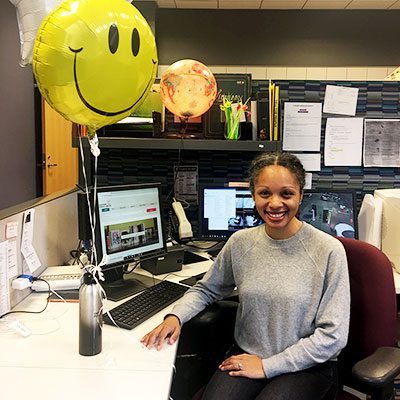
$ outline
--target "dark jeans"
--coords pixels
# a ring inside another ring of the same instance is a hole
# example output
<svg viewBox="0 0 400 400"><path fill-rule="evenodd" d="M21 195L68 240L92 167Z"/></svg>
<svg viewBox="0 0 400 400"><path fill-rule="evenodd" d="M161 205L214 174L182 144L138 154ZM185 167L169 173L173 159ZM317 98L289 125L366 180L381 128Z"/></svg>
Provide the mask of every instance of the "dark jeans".
<svg viewBox="0 0 400 400"><path fill-rule="evenodd" d="M282 375L269 379L252 379L241 377L231 377L228 373L217 370L208 384L203 395L202 400L317 400L334 399L337 388L337 363L333 361L329 361L304 370ZM244 353L236 348L234 351L230 351L228 355Z"/></svg>

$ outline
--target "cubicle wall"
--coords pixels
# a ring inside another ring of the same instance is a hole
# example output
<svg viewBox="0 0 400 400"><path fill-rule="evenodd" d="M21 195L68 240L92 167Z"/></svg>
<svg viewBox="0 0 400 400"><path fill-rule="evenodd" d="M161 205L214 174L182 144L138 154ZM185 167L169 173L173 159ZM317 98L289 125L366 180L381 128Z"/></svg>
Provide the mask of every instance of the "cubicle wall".
<svg viewBox="0 0 400 400"><path fill-rule="evenodd" d="M17 275L22 274L31 274L21 254L21 242L24 212L28 210L34 209L33 246L38 256L42 266L34 272L35 277L40 274L47 266L58 265L62 265L70 259L70 251L77 248L78 242L78 231L77 208L76 191L60 193L34 200L12 208L4 210L0 212L0 242L6 240L7 227L11 225L16 226L16 235L9 238L9 241L16 241L17 247ZM16 276L11 276L9 271L1 270L2 274L6 273L8 276L11 308L29 294L30 288L23 291L16 291L11 288L11 280Z"/></svg>
<svg viewBox="0 0 400 400"><path fill-rule="evenodd" d="M290 80L275 80L274 83L280 87L280 101L317 102L323 103L324 99L326 86L330 85L359 88L356 113L356 117L384 119L400 118L400 82L384 81L320 81ZM399 168L387 167L368 167L358 166L324 167L324 158L325 130L327 117L335 117L335 115L322 113L321 140L321 171L313 173L313 188L352 189L356 190L359 206L364 193L372 193L376 189L400 187L400 173ZM253 97L259 92L268 91L268 81L253 81Z"/></svg>
<svg viewBox="0 0 400 400"><path fill-rule="evenodd" d="M246 179L249 163L256 153L248 151L213 151L213 141L209 139L210 145L210 150L171 150L120 148L103 148L99 158L98 171L99 183L105 185L133 183L137 182L160 181L163 185L164 198L170 202L171 198L170 194L174 181L174 165L198 165L199 184L224 183L228 181L238 181ZM282 101L318 101L323 102L326 84L354 87L358 87L359 91L356 116L374 118L400 118L400 107L399 102L400 82L346 81L310 81L276 80L275 83L280 86ZM321 171L313 173L312 188L317 189L352 189L356 191L359 207L364 193L372 193L376 189L400 187L400 175L399 168L388 167L382 168L349 167L345 166L337 167L325 167L323 161L323 154L326 119L327 115L323 114L321 136ZM257 92L267 91L269 82L265 80L252 80L252 97L257 98ZM197 215L198 211L196 205L191 205L187 211L195 232L197 232ZM151 138L148 145L151 147Z"/></svg>

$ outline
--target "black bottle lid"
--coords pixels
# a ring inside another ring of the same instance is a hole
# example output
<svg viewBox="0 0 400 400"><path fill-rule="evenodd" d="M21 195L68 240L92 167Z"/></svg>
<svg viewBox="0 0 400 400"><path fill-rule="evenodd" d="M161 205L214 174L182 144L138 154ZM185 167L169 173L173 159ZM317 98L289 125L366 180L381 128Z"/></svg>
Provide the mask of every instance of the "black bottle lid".
<svg viewBox="0 0 400 400"><path fill-rule="evenodd" d="M91 273L87 272L85 272L83 276L83 283L88 285L95 284L96 282L93 275Z"/></svg>

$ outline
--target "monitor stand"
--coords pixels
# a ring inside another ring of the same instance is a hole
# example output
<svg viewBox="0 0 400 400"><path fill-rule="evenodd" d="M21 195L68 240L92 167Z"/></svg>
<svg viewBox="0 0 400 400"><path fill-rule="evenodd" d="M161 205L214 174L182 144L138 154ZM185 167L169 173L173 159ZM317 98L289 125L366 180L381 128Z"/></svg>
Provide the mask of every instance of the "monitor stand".
<svg viewBox="0 0 400 400"><path fill-rule="evenodd" d="M127 274L123 273L126 267L119 267L108 271L103 271L105 276L105 281L101 283L101 285L105 291L108 300L115 301L119 301L138 293L160 282L160 280L134 273Z"/></svg>

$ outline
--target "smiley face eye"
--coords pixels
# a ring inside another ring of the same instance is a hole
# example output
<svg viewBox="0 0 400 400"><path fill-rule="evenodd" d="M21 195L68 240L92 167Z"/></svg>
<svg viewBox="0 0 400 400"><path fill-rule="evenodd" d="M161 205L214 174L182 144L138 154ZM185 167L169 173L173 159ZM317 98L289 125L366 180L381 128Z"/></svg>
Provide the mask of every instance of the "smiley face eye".
<svg viewBox="0 0 400 400"><path fill-rule="evenodd" d="M138 30L135 27L132 33L132 43L131 41L132 51L133 55L136 57L139 51L140 47L140 38Z"/></svg>
<svg viewBox="0 0 400 400"><path fill-rule="evenodd" d="M108 41L110 52L113 54L117 51L119 43L119 33L116 24L112 24L109 30Z"/></svg>

